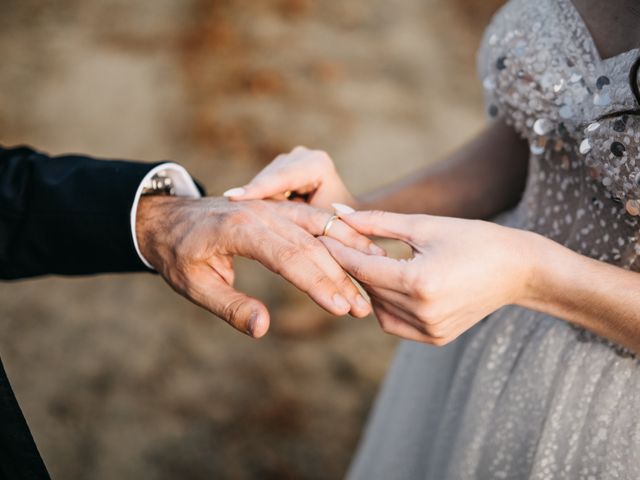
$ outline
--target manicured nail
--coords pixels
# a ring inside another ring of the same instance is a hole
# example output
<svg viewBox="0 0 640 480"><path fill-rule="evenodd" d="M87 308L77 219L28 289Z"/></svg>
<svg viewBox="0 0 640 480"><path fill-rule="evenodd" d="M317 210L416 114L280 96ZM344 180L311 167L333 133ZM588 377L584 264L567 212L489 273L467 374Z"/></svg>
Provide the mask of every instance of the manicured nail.
<svg viewBox="0 0 640 480"><path fill-rule="evenodd" d="M348 301L341 295L336 293L333 297L333 302L337 309L341 311L346 311L350 310L350 305Z"/></svg>
<svg viewBox="0 0 640 480"><path fill-rule="evenodd" d="M370 304L361 296L357 296L355 302L357 307L361 310L366 310L370 309Z"/></svg>
<svg viewBox="0 0 640 480"><path fill-rule="evenodd" d="M253 312L249 320L248 325L247 332L251 337L255 336L255 332L258 326L259 320L259 312L255 311L256 312Z"/></svg>
<svg viewBox="0 0 640 480"><path fill-rule="evenodd" d="M230 189L223 193L224 198L225 197L233 197L245 195L246 191L245 189L241 187L236 187L238 188L234 188Z"/></svg>
<svg viewBox="0 0 640 480"><path fill-rule="evenodd" d="M332 206L334 208L335 212L339 214L340 215L348 215L356 212L355 211L354 209L346 205L338 203L333 203Z"/></svg>

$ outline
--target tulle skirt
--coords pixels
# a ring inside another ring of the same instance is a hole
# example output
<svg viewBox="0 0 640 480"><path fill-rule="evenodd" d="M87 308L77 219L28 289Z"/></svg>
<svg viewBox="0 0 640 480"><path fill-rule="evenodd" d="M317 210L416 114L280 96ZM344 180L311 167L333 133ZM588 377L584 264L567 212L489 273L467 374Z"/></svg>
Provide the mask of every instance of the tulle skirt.
<svg viewBox="0 0 640 480"><path fill-rule="evenodd" d="M441 348L410 342L402 342L377 400L361 443L348 474L349 480L484 479L640 479L640 359L556 318L515 306L508 306L490 316L452 344Z"/></svg>

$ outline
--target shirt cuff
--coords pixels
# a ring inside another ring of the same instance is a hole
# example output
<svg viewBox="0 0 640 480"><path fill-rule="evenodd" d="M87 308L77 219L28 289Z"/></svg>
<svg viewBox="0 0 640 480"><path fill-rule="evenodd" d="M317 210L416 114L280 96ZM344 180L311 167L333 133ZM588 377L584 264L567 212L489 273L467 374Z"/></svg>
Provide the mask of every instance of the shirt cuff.
<svg viewBox="0 0 640 480"><path fill-rule="evenodd" d="M137 208L145 185L150 181L152 177L160 172L164 173L171 178L175 191L175 195L181 197L200 198L201 194L194 181L185 168L175 163L165 163L155 167L149 171L140 183L136 192L130 215L131 221L131 230L134 247L140 259L149 269L154 270L151 264L145 259L140 250L137 239L136 228Z"/></svg>

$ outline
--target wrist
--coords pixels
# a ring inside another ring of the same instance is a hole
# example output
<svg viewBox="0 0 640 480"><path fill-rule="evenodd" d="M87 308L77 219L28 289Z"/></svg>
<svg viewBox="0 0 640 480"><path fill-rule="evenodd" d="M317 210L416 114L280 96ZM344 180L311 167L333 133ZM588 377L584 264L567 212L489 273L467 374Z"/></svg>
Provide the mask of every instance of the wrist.
<svg viewBox="0 0 640 480"><path fill-rule="evenodd" d="M151 265L155 270L160 271L162 263L161 258L162 245L167 244L165 237L171 230L170 222L172 217L174 217L176 209L183 203L188 200L180 197L164 196L153 196L144 196L140 198L136 214L135 232L138 245L141 254Z"/></svg>
<svg viewBox="0 0 640 480"><path fill-rule="evenodd" d="M545 251L547 239L534 232L501 226L507 234L504 244L503 252L509 252L506 270L507 274L505 278L508 283L508 298L506 303L528 307L540 294L540 277L545 263L542 257Z"/></svg>
<svg viewBox="0 0 640 480"><path fill-rule="evenodd" d="M558 274L562 275L562 266L566 261L566 256L562 254L566 249L559 244L543 236L533 232L523 232L527 242L525 263L527 272L521 293L516 303L524 307L540 311L544 307L548 308L554 293L557 289L557 285L561 284L564 280L558 278Z"/></svg>

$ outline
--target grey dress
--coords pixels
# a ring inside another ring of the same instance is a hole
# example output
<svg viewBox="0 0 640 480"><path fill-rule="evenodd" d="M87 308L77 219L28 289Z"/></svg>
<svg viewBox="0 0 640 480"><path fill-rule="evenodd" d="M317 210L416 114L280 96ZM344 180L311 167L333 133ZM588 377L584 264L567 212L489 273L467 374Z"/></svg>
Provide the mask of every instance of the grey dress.
<svg viewBox="0 0 640 480"><path fill-rule="evenodd" d="M403 341L380 393L348 475L350 480L483 479L640 479L640 360L627 350L555 317L511 305L494 313L448 347L439 348ZM496 14L484 37L478 59L490 116L501 117L529 141L531 152L528 182L521 204L496 220L508 226L536 231L580 253L634 271L640 271L640 220L640 117L630 116L596 122L603 113L637 107L628 83L629 69L640 52L636 50L602 60L582 19L570 0L512 0Z"/></svg>

